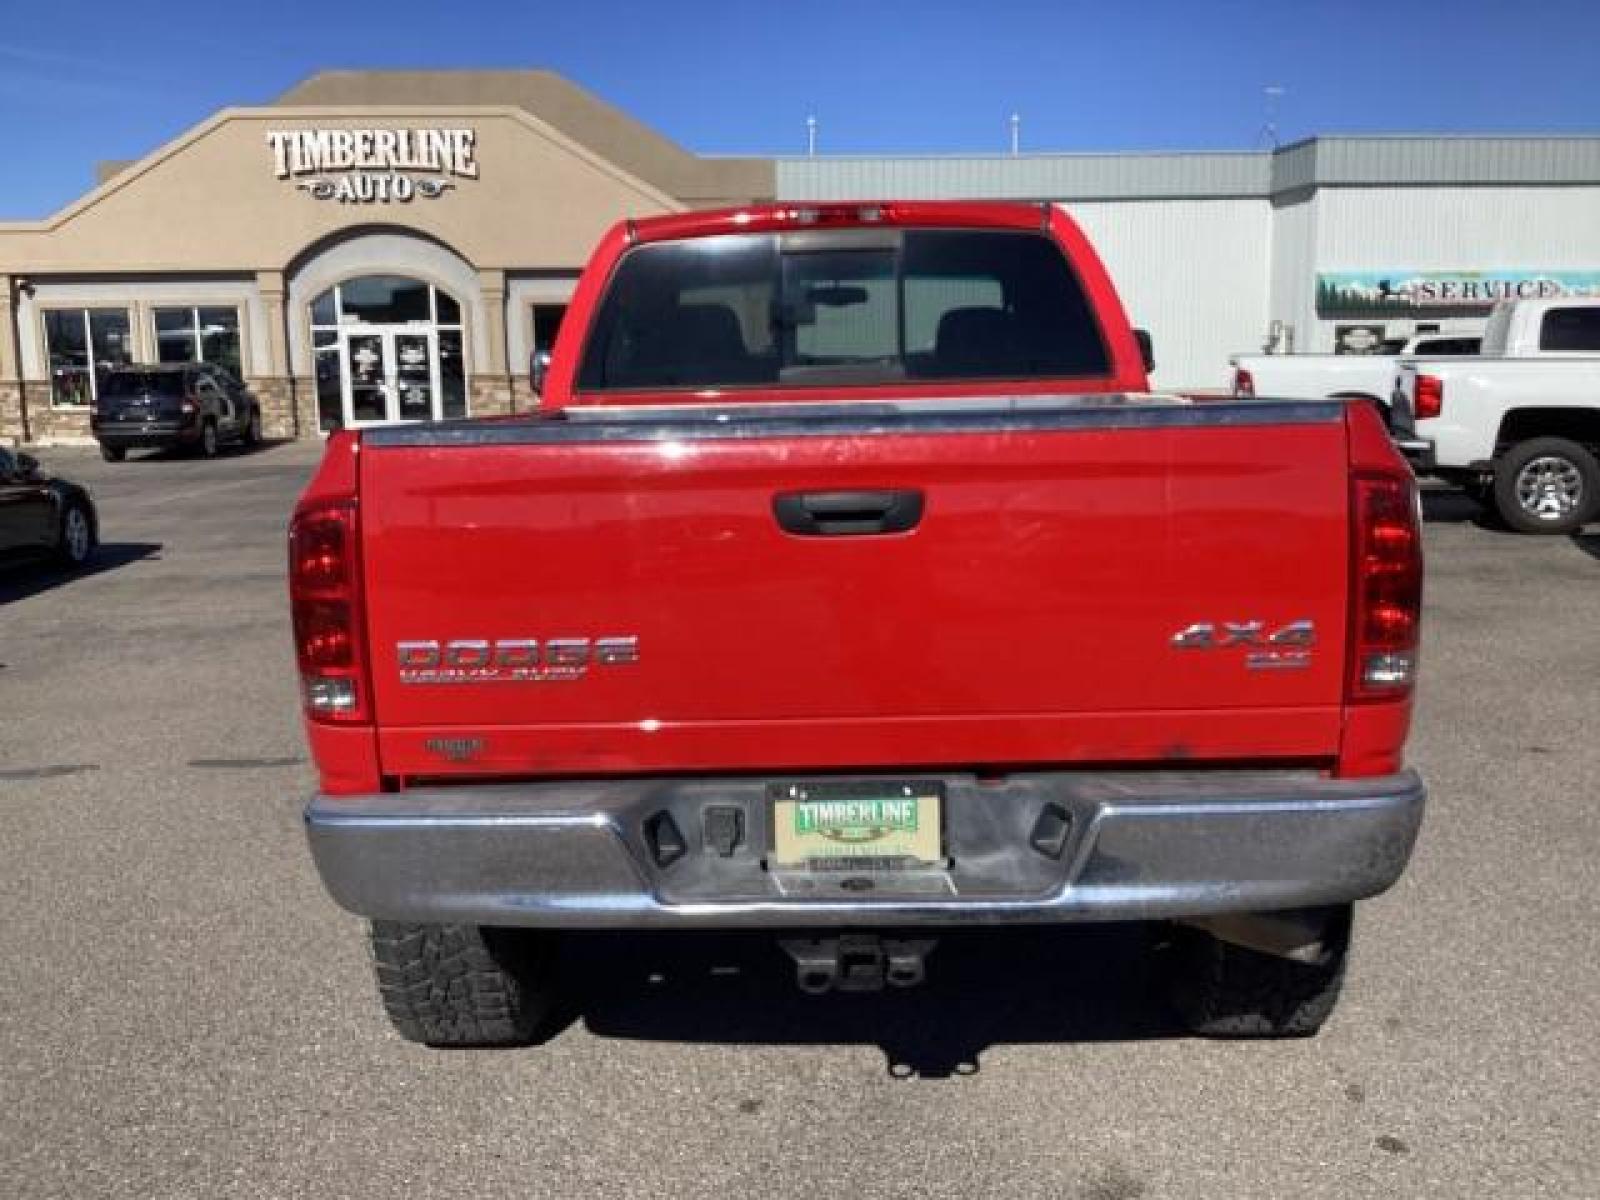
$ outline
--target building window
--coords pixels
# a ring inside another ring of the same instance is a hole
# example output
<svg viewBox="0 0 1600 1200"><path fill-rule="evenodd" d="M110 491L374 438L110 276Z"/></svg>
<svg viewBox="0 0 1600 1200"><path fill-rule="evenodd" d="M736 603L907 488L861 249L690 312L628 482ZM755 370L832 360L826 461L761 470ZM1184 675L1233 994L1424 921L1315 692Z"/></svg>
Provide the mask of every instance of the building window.
<svg viewBox="0 0 1600 1200"><path fill-rule="evenodd" d="M532 311L533 345L535 354L548 354L552 352L568 307L564 304L533 304Z"/></svg>
<svg viewBox="0 0 1600 1200"><path fill-rule="evenodd" d="M91 406L97 397L101 378L111 369L132 363L130 323L127 309L50 309L42 313L51 384L51 403L55 407L80 408Z"/></svg>
<svg viewBox="0 0 1600 1200"><path fill-rule="evenodd" d="M554 345L567 310L567 304L540 304L531 305L532 333L531 373L537 391L549 367Z"/></svg>
<svg viewBox="0 0 1600 1200"><path fill-rule="evenodd" d="M198 307L158 308L153 310L154 333L158 361L164 363L203 362L222 367L237 378L243 379L239 313L236 307Z"/></svg>

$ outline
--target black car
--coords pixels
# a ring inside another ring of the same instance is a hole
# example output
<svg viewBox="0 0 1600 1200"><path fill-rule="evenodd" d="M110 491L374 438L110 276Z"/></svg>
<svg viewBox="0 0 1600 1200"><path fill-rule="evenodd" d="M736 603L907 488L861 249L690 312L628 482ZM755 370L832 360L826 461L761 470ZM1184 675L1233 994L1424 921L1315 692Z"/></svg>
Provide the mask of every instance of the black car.
<svg viewBox="0 0 1600 1200"><path fill-rule="evenodd" d="M48 475L31 455L16 453L0 446L0 562L18 558L53 557L68 566L80 566L90 558L98 541L98 518L91 497L83 487Z"/></svg>
<svg viewBox="0 0 1600 1200"><path fill-rule="evenodd" d="M102 378L90 425L106 461L121 462L130 448L189 448L213 458L223 445L231 443L252 447L261 441L261 416L258 398L228 372L213 365L189 363L151 366L130 366L113 369Z"/></svg>

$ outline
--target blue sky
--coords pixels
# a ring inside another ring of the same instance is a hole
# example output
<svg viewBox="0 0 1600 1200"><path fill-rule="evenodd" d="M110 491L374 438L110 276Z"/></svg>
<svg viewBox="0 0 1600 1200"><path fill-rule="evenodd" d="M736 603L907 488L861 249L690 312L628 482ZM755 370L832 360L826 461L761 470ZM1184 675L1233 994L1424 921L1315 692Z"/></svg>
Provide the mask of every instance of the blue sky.
<svg viewBox="0 0 1600 1200"><path fill-rule="evenodd" d="M1009 113L1021 113L1024 151L1244 148L1260 145L1266 85L1283 86L1278 122L1284 141L1320 132L1415 131L1600 132L1600 0L1453 0L1449 3L1283 0L1101 0L1097 3L859 0L855 3L622 3L612 0L505 3L341 0L99 2L10 0L0 11L27 11L27 21L0 20L0 131L4 136L0 216L46 216L89 188L95 160L139 157L225 105L265 103L306 75L331 67L547 67L558 71L700 153L800 153L807 114L817 115L823 153L1002 152Z"/></svg>

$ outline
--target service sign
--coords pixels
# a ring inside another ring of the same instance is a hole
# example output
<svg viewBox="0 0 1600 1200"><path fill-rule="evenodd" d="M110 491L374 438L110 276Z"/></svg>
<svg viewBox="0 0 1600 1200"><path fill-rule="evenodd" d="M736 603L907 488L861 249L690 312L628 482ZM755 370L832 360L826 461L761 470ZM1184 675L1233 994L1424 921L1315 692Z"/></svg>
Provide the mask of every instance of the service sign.
<svg viewBox="0 0 1600 1200"><path fill-rule="evenodd" d="M406 203L416 198L436 198L457 185L456 180L478 178L475 130L468 128L347 128L315 129L272 130L265 134L276 178L290 180L313 197L344 203Z"/></svg>
<svg viewBox="0 0 1600 1200"><path fill-rule="evenodd" d="M1418 310L1460 308L1481 310L1506 299L1600 296L1600 270L1535 270L1503 269L1479 271L1420 271L1394 269L1319 273L1317 277L1316 307L1320 314L1404 315Z"/></svg>

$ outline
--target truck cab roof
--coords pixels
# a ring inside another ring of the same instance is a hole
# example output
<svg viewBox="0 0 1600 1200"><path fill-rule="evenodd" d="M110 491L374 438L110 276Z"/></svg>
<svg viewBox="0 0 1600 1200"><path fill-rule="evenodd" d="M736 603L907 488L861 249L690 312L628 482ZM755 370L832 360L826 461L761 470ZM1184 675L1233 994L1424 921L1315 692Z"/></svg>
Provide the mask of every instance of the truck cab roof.
<svg viewBox="0 0 1600 1200"><path fill-rule="evenodd" d="M1494 307L1486 327L1482 350L1483 355L1513 358L1600 354L1600 297L1547 297L1503 301Z"/></svg>
<svg viewBox="0 0 1600 1200"><path fill-rule="evenodd" d="M733 233L800 231L811 228L870 227L963 227L1047 230L1053 205L1044 203L939 201L854 201L850 202L801 202L755 205L706 210L642 219L626 224L633 242L646 242Z"/></svg>

